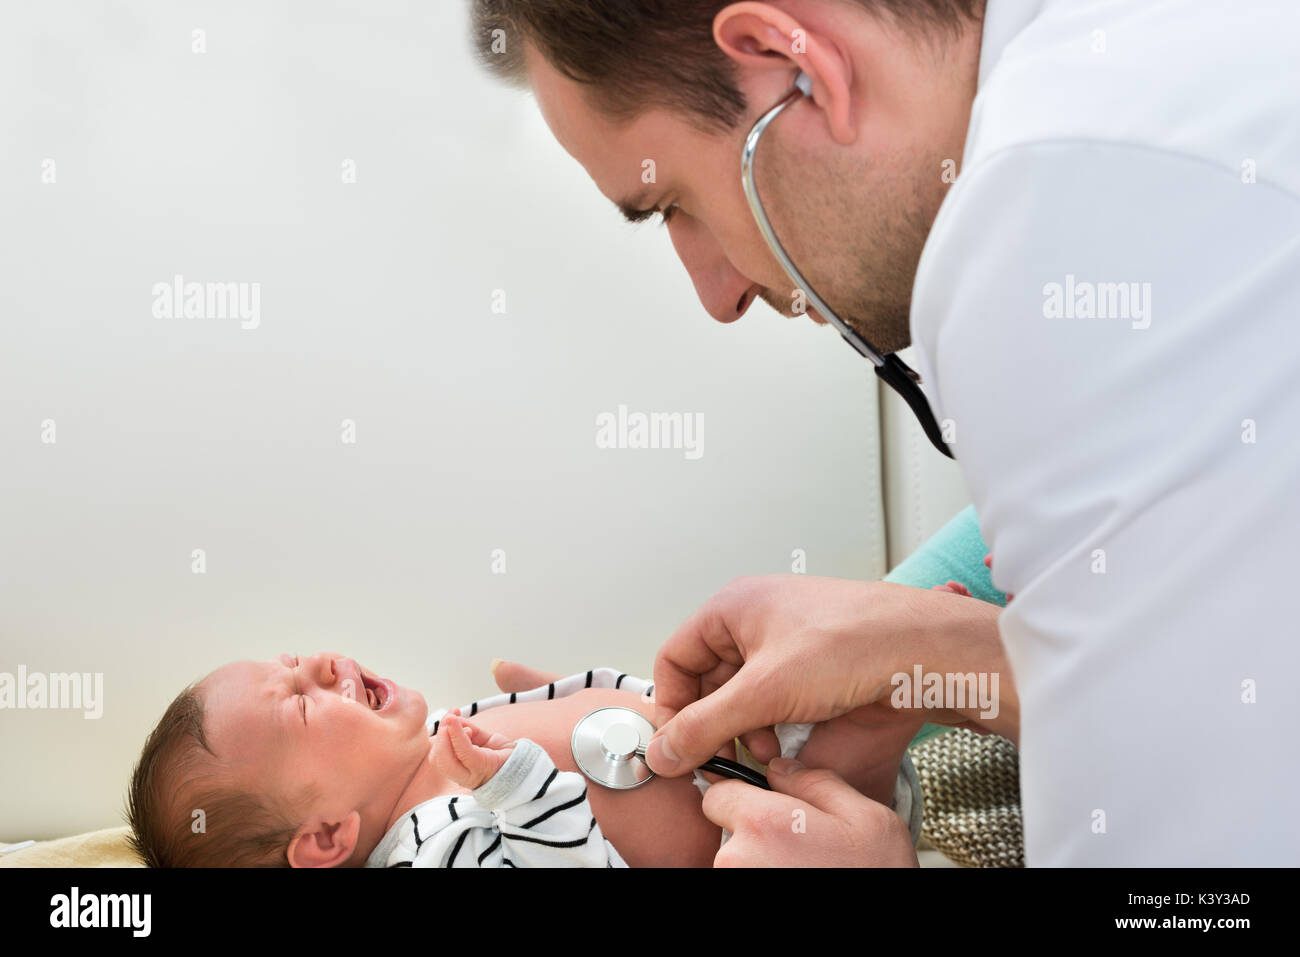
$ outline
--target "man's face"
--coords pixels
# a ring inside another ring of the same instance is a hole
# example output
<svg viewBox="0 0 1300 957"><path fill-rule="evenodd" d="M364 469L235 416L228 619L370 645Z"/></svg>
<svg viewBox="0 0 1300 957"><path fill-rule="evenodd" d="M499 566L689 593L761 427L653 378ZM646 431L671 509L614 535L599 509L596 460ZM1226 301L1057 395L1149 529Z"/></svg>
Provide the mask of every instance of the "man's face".
<svg viewBox="0 0 1300 957"><path fill-rule="evenodd" d="M804 98L789 106L762 137L755 161L757 187L776 234L806 279L838 314L883 352L907 346L911 288L920 254L945 188L940 175L945 151L925 125L934 117L909 115L904 103L883 97L855 104L857 139L847 146L832 139L821 111ZM704 133L682 115L649 108L623 126L608 120L590 104L584 87L559 73L530 48L529 75L541 112L558 141L586 170L601 192L617 204L638 210L673 209L666 227L706 311L720 322L733 322L759 297L787 317L801 312L796 291L767 247L750 212L740 181L740 150L751 123L790 90L796 72L758 71L741 83L750 109L738 128L722 133ZM654 161L655 183L642 182L647 160ZM809 305L809 317L822 321Z"/></svg>
<svg viewBox="0 0 1300 957"><path fill-rule="evenodd" d="M282 655L272 661L232 663L212 673L201 683L205 714L205 736L228 774L241 785L290 806L309 788L322 796L314 811L339 817L353 810L367 810L397 780L406 783L428 753L427 706L421 694L374 675L346 656L324 653L311 656Z"/></svg>

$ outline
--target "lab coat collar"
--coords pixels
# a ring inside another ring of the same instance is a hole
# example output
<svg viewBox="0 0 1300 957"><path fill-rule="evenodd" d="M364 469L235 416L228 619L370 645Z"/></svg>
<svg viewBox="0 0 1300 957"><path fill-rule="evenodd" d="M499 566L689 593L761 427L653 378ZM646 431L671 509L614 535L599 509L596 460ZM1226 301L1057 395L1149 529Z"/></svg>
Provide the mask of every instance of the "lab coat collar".
<svg viewBox="0 0 1300 957"><path fill-rule="evenodd" d="M988 0L983 25L977 87L982 89L988 76L999 61L1004 50L1015 37L1033 20L1039 15L1046 4L1046 0Z"/></svg>

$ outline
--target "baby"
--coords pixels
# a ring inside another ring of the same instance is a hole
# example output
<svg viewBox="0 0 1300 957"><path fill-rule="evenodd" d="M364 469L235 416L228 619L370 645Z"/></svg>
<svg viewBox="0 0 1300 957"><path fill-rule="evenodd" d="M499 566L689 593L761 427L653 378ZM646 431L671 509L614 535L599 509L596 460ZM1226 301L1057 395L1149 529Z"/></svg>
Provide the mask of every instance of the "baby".
<svg viewBox="0 0 1300 957"><path fill-rule="evenodd" d="M133 774L128 799L132 846L149 866L469 866L710 866L725 834L702 813L700 793L710 785L705 777L658 778L629 791L590 786L573 762L570 739L576 722L596 708L622 705L654 721L653 685L608 667L574 675L525 691L501 694L455 709L430 712L421 694L367 671L345 655L324 654L228 664L179 694L151 734ZM861 792L896 809L917 839L920 820L919 790L909 760L862 763L866 735L883 733L847 716L819 724L777 726L783 755L836 771ZM894 722L884 725L904 745L918 729Z"/></svg>

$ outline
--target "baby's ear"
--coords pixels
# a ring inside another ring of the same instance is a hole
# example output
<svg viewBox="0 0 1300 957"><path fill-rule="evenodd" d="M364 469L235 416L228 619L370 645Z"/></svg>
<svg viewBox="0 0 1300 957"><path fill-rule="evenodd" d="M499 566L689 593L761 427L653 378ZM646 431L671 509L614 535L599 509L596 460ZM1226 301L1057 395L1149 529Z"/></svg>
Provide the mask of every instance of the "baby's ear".
<svg viewBox="0 0 1300 957"><path fill-rule="evenodd" d="M303 825L295 835L288 849L288 859L291 866L297 868L342 866L350 859L358 843L361 823L360 812L352 811L339 820L333 821L317 818Z"/></svg>

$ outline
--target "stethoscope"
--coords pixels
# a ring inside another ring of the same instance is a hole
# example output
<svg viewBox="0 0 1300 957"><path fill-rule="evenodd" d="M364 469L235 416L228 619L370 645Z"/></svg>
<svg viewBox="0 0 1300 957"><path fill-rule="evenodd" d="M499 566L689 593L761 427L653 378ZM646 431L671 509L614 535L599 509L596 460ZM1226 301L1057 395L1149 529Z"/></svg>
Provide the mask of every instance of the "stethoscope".
<svg viewBox="0 0 1300 957"><path fill-rule="evenodd" d="M638 787L655 776L645 760L646 748L655 730L653 724L637 711L622 707L605 707L589 713L578 722L573 731L571 742L573 757L578 767L589 780L608 788L627 789ZM765 776L743 765L725 758L715 757L700 765L700 769L743 781L770 790Z"/></svg>
<svg viewBox="0 0 1300 957"><path fill-rule="evenodd" d="M801 289L820 315L826 319L857 352L873 363L876 374L908 404L926 435L936 449L949 458L953 457L925 396L919 387L920 376L894 354L881 354L837 315L814 290L798 270L778 240L758 196L753 173L754 154L760 137L774 119L789 105L802 96L812 96L812 79L800 70L793 89L771 109L757 120L747 136L742 151L741 163L742 185L751 211L768 246L781 265L796 289Z"/></svg>

